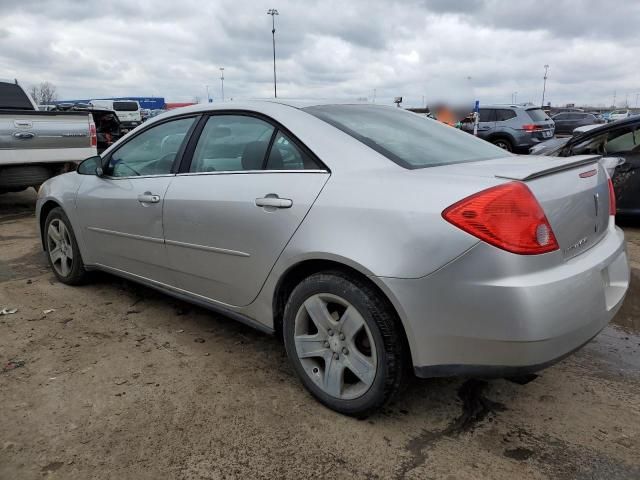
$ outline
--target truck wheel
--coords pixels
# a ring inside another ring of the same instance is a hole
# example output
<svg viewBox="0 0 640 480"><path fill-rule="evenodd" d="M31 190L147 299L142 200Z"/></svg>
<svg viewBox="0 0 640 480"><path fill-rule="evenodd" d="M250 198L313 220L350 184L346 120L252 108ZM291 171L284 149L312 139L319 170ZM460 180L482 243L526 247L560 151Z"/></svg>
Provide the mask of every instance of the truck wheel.
<svg viewBox="0 0 640 480"><path fill-rule="evenodd" d="M39 165L7 167L0 169L0 190L9 191L21 191L28 188L33 185L37 185L41 184L52 176L51 170L47 167Z"/></svg>

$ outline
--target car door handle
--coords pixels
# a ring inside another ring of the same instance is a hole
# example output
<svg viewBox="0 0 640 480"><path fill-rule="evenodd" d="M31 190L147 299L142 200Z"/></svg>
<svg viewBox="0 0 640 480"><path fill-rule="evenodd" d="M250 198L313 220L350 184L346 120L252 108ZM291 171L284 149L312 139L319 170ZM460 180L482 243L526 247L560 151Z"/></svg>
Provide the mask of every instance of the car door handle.
<svg viewBox="0 0 640 480"><path fill-rule="evenodd" d="M255 201L256 206L261 207L284 208L291 208L293 204L292 199L280 198L274 194L270 194L265 197L261 198L257 198Z"/></svg>
<svg viewBox="0 0 640 480"><path fill-rule="evenodd" d="M139 200L137 201L143 204L148 203L159 203L160 201L160 196L158 195L152 194L149 192L145 192L144 194L138 195L137 199Z"/></svg>
<svg viewBox="0 0 640 480"><path fill-rule="evenodd" d="M35 136L35 134L31 132L15 132L13 136L18 139L24 140L33 139Z"/></svg>

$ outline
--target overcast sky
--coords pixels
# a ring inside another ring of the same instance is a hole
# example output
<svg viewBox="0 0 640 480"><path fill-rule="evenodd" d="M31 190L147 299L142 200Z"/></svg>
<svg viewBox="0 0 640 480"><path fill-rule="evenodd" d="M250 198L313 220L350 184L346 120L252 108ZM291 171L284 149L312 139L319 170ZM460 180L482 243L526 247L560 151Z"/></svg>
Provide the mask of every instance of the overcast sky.
<svg viewBox="0 0 640 480"><path fill-rule="evenodd" d="M271 21L267 8L278 8L280 15L276 17L276 49L279 96L291 98L373 98L375 88L378 103L390 103L393 97L403 95L406 106L441 100L453 101L510 102L514 91L518 101L541 102L544 64L550 65L546 99L557 105L569 102L610 105L617 91L616 104L635 106L640 87L640 3L596 0L476 1L452 0L395 1L359 0L326 1L295 0L208 0L0 0L0 77L17 79L27 85L46 80L56 84L60 99L112 96L164 96L169 101L190 101L199 96L204 102L207 83L216 102L220 96L220 67L224 67L226 98L267 97L273 95Z"/></svg>

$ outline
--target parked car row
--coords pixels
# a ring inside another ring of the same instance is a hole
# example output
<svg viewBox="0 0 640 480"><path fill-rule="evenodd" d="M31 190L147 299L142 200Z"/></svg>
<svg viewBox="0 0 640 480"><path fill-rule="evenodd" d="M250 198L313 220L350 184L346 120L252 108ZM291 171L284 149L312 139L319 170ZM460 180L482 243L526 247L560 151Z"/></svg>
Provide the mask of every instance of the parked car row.
<svg viewBox="0 0 640 480"><path fill-rule="evenodd" d="M478 137L510 152L517 151L525 151L537 144L553 137L555 126L553 120L539 107L515 105L489 105L479 108ZM462 121L462 130L472 133L474 128L473 120Z"/></svg>

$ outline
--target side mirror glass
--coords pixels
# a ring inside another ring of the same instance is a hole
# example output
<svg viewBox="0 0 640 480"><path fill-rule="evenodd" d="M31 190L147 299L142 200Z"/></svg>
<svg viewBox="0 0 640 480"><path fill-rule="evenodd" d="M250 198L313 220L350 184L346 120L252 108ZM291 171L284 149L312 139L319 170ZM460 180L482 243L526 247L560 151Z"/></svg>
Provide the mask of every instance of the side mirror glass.
<svg viewBox="0 0 640 480"><path fill-rule="evenodd" d="M85 175L94 175L101 176L103 175L102 160L101 156L94 156L86 159L78 166L77 173Z"/></svg>

